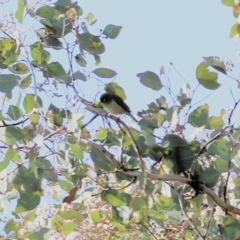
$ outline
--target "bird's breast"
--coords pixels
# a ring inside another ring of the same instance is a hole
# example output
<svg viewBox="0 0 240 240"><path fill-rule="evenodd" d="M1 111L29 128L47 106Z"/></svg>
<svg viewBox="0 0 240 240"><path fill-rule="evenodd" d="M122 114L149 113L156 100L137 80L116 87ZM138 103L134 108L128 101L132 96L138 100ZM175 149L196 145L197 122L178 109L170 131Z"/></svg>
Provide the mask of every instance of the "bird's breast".
<svg viewBox="0 0 240 240"><path fill-rule="evenodd" d="M116 115L126 113L125 110L114 101L110 101L112 102L105 104L107 103L103 103L104 107L111 113Z"/></svg>

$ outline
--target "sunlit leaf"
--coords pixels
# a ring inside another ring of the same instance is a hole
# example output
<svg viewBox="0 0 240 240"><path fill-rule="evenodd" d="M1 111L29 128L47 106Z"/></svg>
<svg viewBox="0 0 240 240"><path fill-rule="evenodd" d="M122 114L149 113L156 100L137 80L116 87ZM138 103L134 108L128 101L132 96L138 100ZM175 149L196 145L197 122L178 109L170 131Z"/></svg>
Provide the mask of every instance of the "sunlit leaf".
<svg viewBox="0 0 240 240"><path fill-rule="evenodd" d="M209 107L208 104L203 104L205 105L200 106L196 109L191 112L188 117L188 121L192 126L196 127L200 127L206 124L207 123Z"/></svg>
<svg viewBox="0 0 240 240"><path fill-rule="evenodd" d="M77 227L75 223L73 222L68 222L64 223L62 227L62 231L64 234L68 234L72 233L76 228L77 230Z"/></svg>
<svg viewBox="0 0 240 240"><path fill-rule="evenodd" d="M95 211L91 211L90 213L91 219L92 219L94 223L99 223L103 221L101 220L103 220L101 215L99 211L93 210Z"/></svg>
<svg viewBox="0 0 240 240"><path fill-rule="evenodd" d="M49 52L43 49L43 47L42 43L38 42L35 42L35 43L31 45L31 54L32 56L34 61L33 62L35 66L38 65L42 65L44 63L49 61L50 60L50 56L51 56Z"/></svg>
<svg viewBox="0 0 240 240"><path fill-rule="evenodd" d="M205 128L208 129L213 129L211 130L221 128L224 126L224 122L222 118L223 117L218 116L220 117L216 116L211 116L213 117L209 117L206 121Z"/></svg>
<svg viewBox="0 0 240 240"><path fill-rule="evenodd" d="M32 78L32 74L30 74L24 78L19 85L22 89L26 89L28 86L29 88L29 86L31 83Z"/></svg>
<svg viewBox="0 0 240 240"><path fill-rule="evenodd" d="M240 35L240 25L238 22L234 24L231 28L230 32L230 36L231 38L237 36L239 33Z"/></svg>
<svg viewBox="0 0 240 240"><path fill-rule="evenodd" d="M228 6L234 6L235 1L233 0L222 0L222 4Z"/></svg>
<svg viewBox="0 0 240 240"><path fill-rule="evenodd" d="M105 89L105 91L109 93L113 93L117 95L123 99L124 101L126 98L126 96L124 91L122 87L120 87L116 82L112 82L108 84L106 84Z"/></svg>
<svg viewBox="0 0 240 240"><path fill-rule="evenodd" d="M105 48L103 44L98 36L95 36L89 33L85 32L86 33L79 34L78 37L80 45L82 49L87 51L91 54L96 55L102 54L105 50Z"/></svg>
<svg viewBox="0 0 240 240"><path fill-rule="evenodd" d="M131 195L128 194L120 191L114 190L107 190L109 191L104 191L100 194L101 198L105 200L111 205L117 207L123 206L127 206L130 203L131 199Z"/></svg>
<svg viewBox="0 0 240 240"><path fill-rule="evenodd" d="M89 23L93 21L95 17L93 13L88 13L88 16L87 14L86 19Z"/></svg>
<svg viewBox="0 0 240 240"><path fill-rule="evenodd" d="M71 149L73 153L77 159L82 159L83 157L83 151L82 147L78 144L72 144L71 147Z"/></svg>
<svg viewBox="0 0 240 240"><path fill-rule="evenodd" d="M28 66L23 63L17 63L13 65L8 67L8 68L12 73L19 74L25 74L29 72L29 70Z"/></svg>
<svg viewBox="0 0 240 240"><path fill-rule="evenodd" d="M4 38L4 39L0 41L0 56L1 63L0 67L2 68L6 68L7 66L8 65L14 63L17 59L20 53L18 46L15 39L9 38Z"/></svg>
<svg viewBox="0 0 240 240"><path fill-rule="evenodd" d="M15 16L18 20L21 24L23 20L23 18L24 11L26 4L26 0L18 0L18 6L17 10L15 14Z"/></svg>
<svg viewBox="0 0 240 240"><path fill-rule="evenodd" d="M220 85L217 81L218 77L218 74L214 72L209 72L208 68L209 66L209 64L205 62L203 62L199 64L196 71L196 76L198 80L199 83L204 87L211 90L214 90L220 87L221 83Z"/></svg>
<svg viewBox="0 0 240 240"><path fill-rule="evenodd" d="M37 96L36 96L33 94L27 94L24 99L23 102L23 104L25 111L29 113L30 112L34 109L32 108L41 108L43 104L41 98Z"/></svg>

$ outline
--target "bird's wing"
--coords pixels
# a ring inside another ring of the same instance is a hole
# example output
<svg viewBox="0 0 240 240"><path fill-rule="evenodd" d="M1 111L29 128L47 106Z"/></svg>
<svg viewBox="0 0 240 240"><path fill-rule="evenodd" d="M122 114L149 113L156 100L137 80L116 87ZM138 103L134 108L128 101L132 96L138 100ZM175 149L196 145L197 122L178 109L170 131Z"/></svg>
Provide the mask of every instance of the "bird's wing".
<svg viewBox="0 0 240 240"><path fill-rule="evenodd" d="M130 113L131 111L128 105L124 102L122 98L116 95L114 97L115 102L119 105L123 107L122 108L127 112Z"/></svg>

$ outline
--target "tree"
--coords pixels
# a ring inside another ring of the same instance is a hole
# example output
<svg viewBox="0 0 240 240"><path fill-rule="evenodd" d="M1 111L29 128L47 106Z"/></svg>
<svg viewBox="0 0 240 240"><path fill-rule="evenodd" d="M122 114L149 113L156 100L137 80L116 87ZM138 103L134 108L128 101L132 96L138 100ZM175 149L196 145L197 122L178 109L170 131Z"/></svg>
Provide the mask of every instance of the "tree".
<svg viewBox="0 0 240 240"><path fill-rule="evenodd" d="M100 90L117 94L125 100L126 98L123 88L115 82L102 83L101 79L112 80L117 74L114 70L101 67L101 55L105 50L104 42L117 38L123 27L109 24L96 36L87 29L97 22L92 12L83 17L83 11L79 5L68 0L58 0L55 4L47 5L40 3L30 7L25 0L19 0L14 23L7 21L1 24L2 38L0 42L0 91L4 97L0 114L1 126L1 151L2 159L0 163L1 189L1 200L7 202L12 212L12 217L4 218L5 205L1 205L2 215L2 237L6 239L128 239L162 239L166 236L172 239L236 239L240 237L239 209L239 143L240 129L232 120L240 101L236 100L232 109L228 113L224 108L218 116L209 116L209 104L205 103L193 108L191 94L195 92L187 82L180 90L180 94L176 96L169 87L169 96L161 96L154 102L149 102L148 108L138 112L139 122L135 125L123 118L109 114L103 108L98 99L98 92L95 100L84 98L83 84L89 86L101 84ZM196 76L200 85L210 90L219 88L218 73L229 76L239 84L239 80L229 74L234 65L217 57L205 57L196 70ZM165 87L161 80L165 73L163 66L159 75L151 71L136 74L141 83L156 92ZM25 11L34 23L34 32L28 31L21 34L12 31L11 24L23 23ZM235 17L239 15L239 6L231 0L222 0L223 4L233 7ZM94 59L97 68L87 73L86 65ZM239 35L239 23L231 29L231 36ZM190 138L186 137L186 131L193 131L194 137ZM67 67L62 63L62 59L68 59Z"/></svg>

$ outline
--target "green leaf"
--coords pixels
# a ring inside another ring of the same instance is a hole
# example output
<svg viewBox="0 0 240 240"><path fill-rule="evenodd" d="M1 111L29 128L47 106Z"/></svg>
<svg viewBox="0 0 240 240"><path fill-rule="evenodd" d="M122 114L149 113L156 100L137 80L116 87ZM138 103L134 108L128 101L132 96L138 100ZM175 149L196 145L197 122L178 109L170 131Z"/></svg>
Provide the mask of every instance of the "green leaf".
<svg viewBox="0 0 240 240"><path fill-rule="evenodd" d="M58 182L61 188L67 192L68 192L75 187L74 186L72 183L71 183L67 181L63 180L59 180Z"/></svg>
<svg viewBox="0 0 240 240"><path fill-rule="evenodd" d="M0 41L0 67L2 68L6 68L7 66L8 65L14 63L17 59L19 57L20 51L15 40L11 38L4 38L4 39Z"/></svg>
<svg viewBox="0 0 240 240"><path fill-rule="evenodd" d="M96 138L97 139L102 141L102 140L106 139L108 132L108 130L104 128L103 129L99 129L101 130L97 132L95 136Z"/></svg>
<svg viewBox="0 0 240 240"><path fill-rule="evenodd" d="M105 155L103 152L98 149L94 147L92 147L90 156L91 156L92 159L95 164L100 168L106 171L110 171L114 169L114 166L113 165Z"/></svg>
<svg viewBox="0 0 240 240"><path fill-rule="evenodd" d="M33 113L29 115L29 120L30 120L32 124L38 124L39 122L39 118L38 114L34 113Z"/></svg>
<svg viewBox="0 0 240 240"><path fill-rule="evenodd" d="M56 9L56 8L46 5L41 7L36 11L36 15L43 18L53 18L53 17L58 15L59 14Z"/></svg>
<svg viewBox="0 0 240 240"><path fill-rule="evenodd" d="M101 64L101 57L98 55L93 55L95 60L95 65L98 66Z"/></svg>
<svg viewBox="0 0 240 240"><path fill-rule="evenodd" d="M36 195L31 192L29 193L21 193L20 198L17 200L16 213L21 213L29 211L34 209L39 205L41 198L37 195Z"/></svg>
<svg viewBox="0 0 240 240"><path fill-rule="evenodd" d="M21 109L16 106L12 105L10 105L7 113L12 120L17 120L23 116L23 113Z"/></svg>
<svg viewBox="0 0 240 240"><path fill-rule="evenodd" d="M230 7L234 6L235 3L234 2L236 1L232 0L222 0L222 4L228 6L232 6Z"/></svg>
<svg viewBox="0 0 240 240"><path fill-rule="evenodd" d="M226 70L226 66L224 62L218 57L214 56L210 56L212 57L203 57L204 60L211 66L215 69L219 71L224 74L227 74Z"/></svg>
<svg viewBox="0 0 240 240"><path fill-rule="evenodd" d="M208 114L209 108L208 104L203 104L205 105L200 106L192 112L190 113L188 117L188 121L192 126L196 127L200 127L206 124L208 118Z"/></svg>
<svg viewBox="0 0 240 240"><path fill-rule="evenodd" d="M85 59L84 59L82 54L77 54L75 57L76 62L81 66L84 67L86 67L87 63Z"/></svg>
<svg viewBox="0 0 240 240"><path fill-rule="evenodd" d="M220 230L222 235L224 239L238 239L240 236L240 225L239 220L238 220L234 217L228 216L223 222L222 226Z"/></svg>
<svg viewBox="0 0 240 240"><path fill-rule="evenodd" d="M65 17L63 18L59 18L57 19L53 18L49 18L40 20L41 23L58 37L62 37L65 36L72 31L72 27L71 20L69 18L65 18Z"/></svg>
<svg viewBox="0 0 240 240"><path fill-rule="evenodd" d="M211 90L214 90L220 87L222 85L217 82L218 76L218 74L213 72L209 72L209 70L207 69L209 66L209 64L205 62L203 62L199 64L196 71L196 76L200 84L204 87Z"/></svg>
<svg viewBox="0 0 240 240"><path fill-rule="evenodd" d="M155 144L156 143L155 138L153 135L153 133L151 129L145 129L147 130L142 130L142 133L145 139L145 143L149 146L151 146Z"/></svg>
<svg viewBox="0 0 240 240"><path fill-rule="evenodd" d="M55 215L52 220L51 223L52 230L53 229L56 231L60 232L62 229L62 222L59 216L57 215Z"/></svg>
<svg viewBox="0 0 240 240"><path fill-rule="evenodd" d="M199 179L199 182L203 182L204 183L206 187L211 188L215 186L217 184L220 173L214 168L213 167L209 167L209 168L204 169L202 173L201 171L198 181Z"/></svg>
<svg viewBox="0 0 240 240"><path fill-rule="evenodd" d="M49 77L55 77L66 76L67 74L62 66L59 62L53 62L49 64L44 65L46 66L46 69L49 75Z"/></svg>
<svg viewBox="0 0 240 240"><path fill-rule="evenodd" d="M105 87L105 90L106 92L115 94L122 98L124 101L126 98L126 96L124 91L122 87L120 87L117 83L113 82L110 82L112 83L108 83Z"/></svg>
<svg viewBox="0 0 240 240"><path fill-rule="evenodd" d="M10 162L10 159L8 158L6 158L2 161L0 161L0 171L1 171L5 170L8 166Z"/></svg>
<svg viewBox="0 0 240 240"><path fill-rule="evenodd" d="M149 71L148 71L141 73L137 74L137 78L138 77L140 78L140 82L145 86L154 90L159 91L163 86L160 79L158 75L153 72Z"/></svg>
<svg viewBox="0 0 240 240"><path fill-rule="evenodd" d="M42 178L42 177L48 180L48 181L57 182L58 178L58 176L52 164L49 160L38 158L33 164L33 168L34 166L37 170L38 177Z"/></svg>
<svg viewBox="0 0 240 240"><path fill-rule="evenodd" d="M0 77L0 92L6 93L10 93L13 89L16 85L17 86L20 79L20 77L16 75L10 74L1 74Z"/></svg>
<svg viewBox="0 0 240 240"><path fill-rule="evenodd" d="M143 209L148 205L148 201L146 197L135 197L133 200L133 202L132 207L134 212L139 211Z"/></svg>
<svg viewBox="0 0 240 240"><path fill-rule="evenodd" d="M131 195L128 194L120 191L114 190L109 190L107 191L103 191L100 195L102 199L107 201L110 205L117 207L124 206L128 206L131 201L132 198Z"/></svg>
<svg viewBox="0 0 240 240"><path fill-rule="evenodd" d="M232 158L231 157L230 142L225 139L221 139L217 140L210 145L207 150L208 154L213 154L219 156L223 159L228 161Z"/></svg>
<svg viewBox="0 0 240 240"><path fill-rule="evenodd" d="M206 123L205 128L208 129L214 130L215 129L219 129L223 127L224 126L224 122L223 119L219 116L220 117L216 116L211 116L213 117L209 117L206 121Z"/></svg>
<svg viewBox="0 0 240 240"><path fill-rule="evenodd" d="M65 220L71 220L76 219L80 220L80 221L84 219L83 215L79 212L75 210L70 210L66 211L60 211L59 216Z"/></svg>
<svg viewBox="0 0 240 240"><path fill-rule="evenodd" d="M85 32L86 33L79 34L78 37L80 45L83 50L85 50L91 54L96 55L102 54L105 51L105 47L101 41L98 36L95 36L89 33Z"/></svg>
<svg viewBox="0 0 240 240"><path fill-rule="evenodd" d="M48 35L48 36L46 39L45 32L46 32L45 28L40 28L42 29L38 29L36 32L42 44L47 47L51 47L56 50L61 50L63 46L61 41L54 35Z"/></svg>
<svg viewBox="0 0 240 240"><path fill-rule="evenodd" d="M102 217L99 211L95 210L91 211L90 214L91 218L94 223L99 223L103 221Z"/></svg>
<svg viewBox="0 0 240 240"><path fill-rule="evenodd" d="M80 71L76 71L78 72L73 73L72 77L74 80L78 79L84 81L88 80L87 79L85 75L81 72Z"/></svg>
<svg viewBox="0 0 240 240"><path fill-rule="evenodd" d="M23 104L24 108L27 113L31 112L34 108L41 108L43 104L41 98L37 96L36 96L33 94L27 94L24 99Z"/></svg>
<svg viewBox="0 0 240 240"><path fill-rule="evenodd" d="M20 88L25 89L28 87L29 87L29 86L31 83L32 78L32 74L30 74L22 80L20 84L19 83Z"/></svg>
<svg viewBox="0 0 240 240"><path fill-rule="evenodd" d="M21 226L20 226L17 224L16 223L13 219L10 219L6 224L4 228L4 230L8 235L10 232L14 232L16 233L20 231L21 230Z"/></svg>
<svg viewBox="0 0 240 240"><path fill-rule="evenodd" d="M24 7L25 9L26 4L26 0L18 0L18 8L15 14L15 16L18 20L21 24L23 20Z"/></svg>
<svg viewBox="0 0 240 240"><path fill-rule="evenodd" d="M22 161L18 151L13 149L8 149L8 151L6 152L4 160L8 160L12 161L11 160L16 162L21 163Z"/></svg>
<svg viewBox="0 0 240 240"><path fill-rule="evenodd" d="M46 228L40 228L36 230L34 230L36 231L32 233L28 236L29 240L40 240L44 239L45 236L48 235L49 232L51 236L52 229Z"/></svg>
<svg viewBox="0 0 240 240"><path fill-rule="evenodd" d="M77 159L82 159L84 154L83 151L82 147L78 144L71 144L70 147L71 145L71 149L73 153Z"/></svg>
<svg viewBox="0 0 240 240"><path fill-rule="evenodd" d="M115 39L119 34L122 28L122 26L118 26L110 24L106 26L103 32L103 34L107 36L107 37L111 39Z"/></svg>
<svg viewBox="0 0 240 240"><path fill-rule="evenodd" d="M24 137L23 130L17 127L12 126L8 126L6 129L5 136L8 144L12 145L16 143L17 142L24 140Z"/></svg>
<svg viewBox="0 0 240 240"><path fill-rule="evenodd" d="M62 225L62 230L63 234L68 234L72 233L76 228L77 230L77 227L75 223L71 222L67 222Z"/></svg>
<svg viewBox="0 0 240 240"><path fill-rule="evenodd" d="M93 13L88 13L88 16L87 14L86 19L88 22L89 23L93 21L95 17Z"/></svg>
<svg viewBox="0 0 240 240"><path fill-rule="evenodd" d="M49 52L43 49L43 46L41 42L37 42L31 45L31 55L33 59L33 62L32 62L34 66L40 66L44 63L47 63L50 59L51 56ZM43 37L44 39L46 38L44 37Z"/></svg>
<svg viewBox="0 0 240 240"><path fill-rule="evenodd" d="M177 126L175 125L177 124L179 120L179 116L180 108L179 106L173 106L168 109L167 110L166 116L166 120L170 122L173 126Z"/></svg>
<svg viewBox="0 0 240 240"><path fill-rule="evenodd" d="M97 68L99 69L95 69L95 70L91 72L93 73L99 77L104 78L112 78L116 76L117 74L115 71L107 68Z"/></svg>
<svg viewBox="0 0 240 240"><path fill-rule="evenodd" d="M230 38L237 36L240 32L240 25L238 22L236 23L231 27L230 34Z"/></svg>
<svg viewBox="0 0 240 240"><path fill-rule="evenodd" d="M185 139L183 139L177 135L173 134L169 134L164 137L162 144L163 147L165 147L164 157L167 161L167 164L169 168L178 173L184 172L190 168L195 158L194 152L193 151L191 147L191 145L189 145Z"/></svg>
<svg viewBox="0 0 240 240"><path fill-rule="evenodd" d="M23 63L17 63L12 66L9 66L8 68L12 73L17 74L25 74L29 72L29 69L27 65Z"/></svg>

